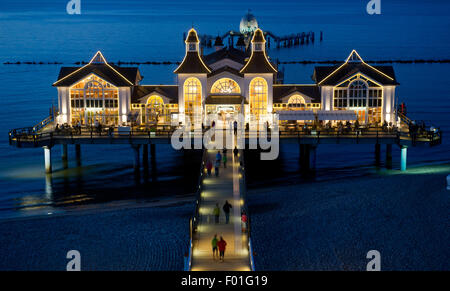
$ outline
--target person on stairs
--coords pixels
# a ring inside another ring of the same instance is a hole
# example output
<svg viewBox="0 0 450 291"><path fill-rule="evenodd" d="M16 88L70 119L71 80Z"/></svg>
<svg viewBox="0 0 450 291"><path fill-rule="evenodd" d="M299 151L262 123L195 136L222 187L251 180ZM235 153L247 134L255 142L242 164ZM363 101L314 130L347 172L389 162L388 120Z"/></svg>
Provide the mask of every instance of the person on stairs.
<svg viewBox="0 0 450 291"><path fill-rule="evenodd" d="M227 243L226 242L221 235L219 242L217 243L219 251L219 260L223 262L224 260L224 256L226 248Z"/></svg>
<svg viewBox="0 0 450 291"><path fill-rule="evenodd" d="M211 242L213 255L213 260L217 259L215 258L217 257L218 259L218 247L217 242L218 244L217 234L215 234Z"/></svg>
<svg viewBox="0 0 450 291"><path fill-rule="evenodd" d="M223 205L223 209L225 214L226 220L226 224L228 224L229 223L230 211L232 207L232 205L226 200L225 204Z"/></svg>
<svg viewBox="0 0 450 291"><path fill-rule="evenodd" d="M220 210L219 205L220 204L216 203L216 207L214 208L213 213L215 217L215 223L218 224L219 222L220 214Z"/></svg>

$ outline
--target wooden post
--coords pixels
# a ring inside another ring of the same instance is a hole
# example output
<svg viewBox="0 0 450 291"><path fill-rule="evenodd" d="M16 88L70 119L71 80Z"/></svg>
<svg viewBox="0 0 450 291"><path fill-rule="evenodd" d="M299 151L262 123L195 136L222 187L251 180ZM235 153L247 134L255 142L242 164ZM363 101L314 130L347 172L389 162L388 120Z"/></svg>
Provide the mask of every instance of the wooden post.
<svg viewBox="0 0 450 291"><path fill-rule="evenodd" d="M316 153L317 145L309 145L309 169L310 169L315 172L316 168Z"/></svg>
<svg viewBox="0 0 450 291"><path fill-rule="evenodd" d="M132 147L134 154L134 169L137 173L139 171L140 167L140 146L142 145L132 145Z"/></svg>
<svg viewBox="0 0 450 291"><path fill-rule="evenodd" d="M81 166L81 146L80 144L76 144L75 147L75 151L77 166Z"/></svg>
<svg viewBox="0 0 450 291"><path fill-rule="evenodd" d="M380 159L381 153L381 145L377 143L376 145L375 143L375 162L376 166L379 166L381 162L381 157Z"/></svg>
<svg viewBox="0 0 450 291"><path fill-rule="evenodd" d="M386 144L386 168L391 169L392 169L392 144Z"/></svg>
<svg viewBox="0 0 450 291"><path fill-rule="evenodd" d="M68 168L68 148L67 144L62 144L61 147L61 156L63 164L63 168L66 169Z"/></svg>
<svg viewBox="0 0 450 291"><path fill-rule="evenodd" d="M148 163L149 159L148 161L148 146L149 145L145 144L143 146L143 166L146 170L147 169L149 164Z"/></svg>

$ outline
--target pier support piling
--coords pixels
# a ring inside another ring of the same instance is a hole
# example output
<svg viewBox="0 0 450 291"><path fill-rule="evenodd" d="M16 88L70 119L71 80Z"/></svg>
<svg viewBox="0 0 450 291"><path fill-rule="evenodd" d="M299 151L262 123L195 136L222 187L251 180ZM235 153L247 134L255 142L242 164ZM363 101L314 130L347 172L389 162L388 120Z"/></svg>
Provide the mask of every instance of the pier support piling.
<svg viewBox="0 0 450 291"><path fill-rule="evenodd" d="M61 147L61 156L64 170L68 168L68 148L67 144L62 144Z"/></svg>
<svg viewBox="0 0 450 291"><path fill-rule="evenodd" d="M375 143L375 162L376 166L380 166L381 162L381 145L377 143L376 145Z"/></svg>
<svg viewBox="0 0 450 291"><path fill-rule="evenodd" d="M391 169L392 169L392 144L386 144L386 168Z"/></svg>
<svg viewBox="0 0 450 291"><path fill-rule="evenodd" d="M44 155L45 167L45 171L47 174L51 174L52 172L51 155L51 148L47 146L44 146Z"/></svg>
<svg viewBox="0 0 450 291"><path fill-rule="evenodd" d="M76 158L77 166L81 166L81 146L80 144L76 144L75 147L75 154Z"/></svg>
<svg viewBox="0 0 450 291"><path fill-rule="evenodd" d="M301 143L299 147L300 153L300 166L302 171L307 171L310 169L311 157L311 145L302 144Z"/></svg>
<svg viewBox="0 0 450 291"><path fill-rule="evenodd" d="M407 147L405 146L401 146L401 168L400 166L401 171L406 171L407 167Z"/></svg>
<svg viewBox="0 0 450 291"><path fill-rule="evenodd" d="M156 162L156 145L154 144L150 144L150 153L152 166L153 168L153 166Z"/></svg>
<svg viewBox="0 0 450 291"><path fill-rule="evenodd" d="M309 169L313 172L315 172L316 168L316 153L317 145L309 145Z"/></svg>
<svg viewBox="0 0 450 291"><path fill-rule="evenodd" d="M149 165L148 161L149 163L148 152L148 146L149 145L145 144L143 146L143 166L146 170L147 169Z"/></svg>
<svg viewBox="0 0 450 291"><path fill-rule="evenodd" d="M134 154L134 170L138 172L140 168L140 145L132 145L132 147Z"/></svg>

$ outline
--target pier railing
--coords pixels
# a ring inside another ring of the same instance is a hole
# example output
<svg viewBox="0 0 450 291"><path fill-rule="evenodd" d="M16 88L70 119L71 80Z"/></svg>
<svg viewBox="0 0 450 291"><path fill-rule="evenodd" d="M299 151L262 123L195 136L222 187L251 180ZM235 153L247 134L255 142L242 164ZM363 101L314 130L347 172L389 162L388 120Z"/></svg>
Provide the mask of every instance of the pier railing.
<svg viewBox="0 0 450 291"><path fill-rule="evenodd" d="M193 249L197 239L196 235L199 222L200 213L199 211L199 207L201 199L201 195L203 188L203 181L205 174L205 158L207 154L207 150L205 149L202 156L202 161L200 167L198 182L198 189L196 189L196 193L195 197L196 197L195 207L193 215L190 219L189 226L189 248L184 268L185 271L190 271L192 264L192 257Z"/></svg>
<svg viewBox="0 0 450 291"><path fill-rule="evenodd" d="M247 204L247 199L246 195L247 193L246 182L243 150L240 150L238 156L238 161L240 165L239 168L239 181L240 185L239 186L241 197L243 203L241 206L241 210L244 210L247 217L247 220L244 231L246 232L248 241L247 242L247 249L249 256L249 264L251 271L255 271L253 256L253 251L251 241L251 229L250 216ZM241 216L241 225L242 223L242 214Z"/></svg>
<svg viewBox="0 0 450 291"><path fill-rule="evenodd" d="M176 128L171 128L164 130L144 130L131 128L127 131L121 130L111 127L104 128L100 130L93 127L74 128L70 127L59 128L52 131L41 132L37 132L34 127L26 127L12 130L9 133L9 143L19 146L23 143L30 143L35 146L42 146L42 143L51 144L57 139L75 143L76 139L99 140L103 140L107 143L113 140L124 139L151 139L155 138L162 139L167 139L169 143ZM340 129L335 128L327 129L323 128L319 129L305 128L307 129L288 129L282 128L277 135L272 135L270 129L267 135L269 139L273 137L297 139L309 139L318 143L333 139L333 143L339 143L346 140L352 139L354 143L358 143L364 139L372 139L373 142L377 143L382 139L393 139L398 143L403 140L410 140L414 146L416 142L428 142L432 145L441 144L442 132L439 130L422 130L413 132L397 129L384 129L379 128L363 129ZM251 131L245 130L244 137L248 139L253 138L258 138L260 133L256 131ZM195 137L195 132L191 130L191 137Z"/></svg>

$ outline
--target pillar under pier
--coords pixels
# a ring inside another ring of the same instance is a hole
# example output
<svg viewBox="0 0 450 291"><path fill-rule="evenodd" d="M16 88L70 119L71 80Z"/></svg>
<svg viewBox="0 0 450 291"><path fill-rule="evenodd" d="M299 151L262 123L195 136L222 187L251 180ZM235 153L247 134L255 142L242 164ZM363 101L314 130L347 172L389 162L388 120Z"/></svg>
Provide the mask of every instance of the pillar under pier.
<svg viewBox="0 0 450 291"><path fill-rule="evenodd" d="M140 149L141 145L132 145L132 147L134 154L134 170L138 172L140 168Z"/></svg>
<svg viewBox="0 0 450 291"><path fill-rule="evenodd" d="M67 144L62 144L61 147L61 156L64 170L68 168L68 148Z"/></svg>
<svg viewBox="0 0 450 291"><path fill-rule="evenodd" d="M386 168L391 169L392 169L392 144L386 144Z"/></svg>
<svg viewBox="0 0 450 291"><path fill-rule="evenodd" d="M317 145L309 145L309 169L315 172L316 168L316 155Z"/></svg>
<svg viewBox="0 0 450 291"><path fill-rule="evenodd" d="M407 147L405 146L401 146L401 168L400 166L401 171L406 171L407 167Z"/></svg>
<svg viewBox="0 0 450 291"><path fill-rule="evenodd" d="M81 166L81 146L80 144L76 144L75 147L75 154L76 158L77 166Z"/></svg>
<svg viewBox="0 0 450 291"><path fill-rule="evenodd" d="M375 162L376 166L379 166L381 163L381 145L377 143L376 145L375 143Z"/></svg>
<svg viewBox="0 0 450 291"><path fill-rule="evenodd" d="M51 174L52 172L51 155L51 147L45 146L43 147L44 151L44 157L45 167L45 171L47 174Z"/></svg>
<svg viewBox="0 0 450 291"><path fill-rule="evenodd" d="M149 164L148 161L149 161L148 156L148 146L149 145L145 144L143 146L143 159L142 157L143 163L143 167L147 169Z"/></svg>
<svg viewBox="0 0 450 291"><path fill-rule="evenodd" d="M307 171L311 169L315 170L316 160L316 145L300 144L299 148L300 152L300 166L302 171Z"/></svg>

